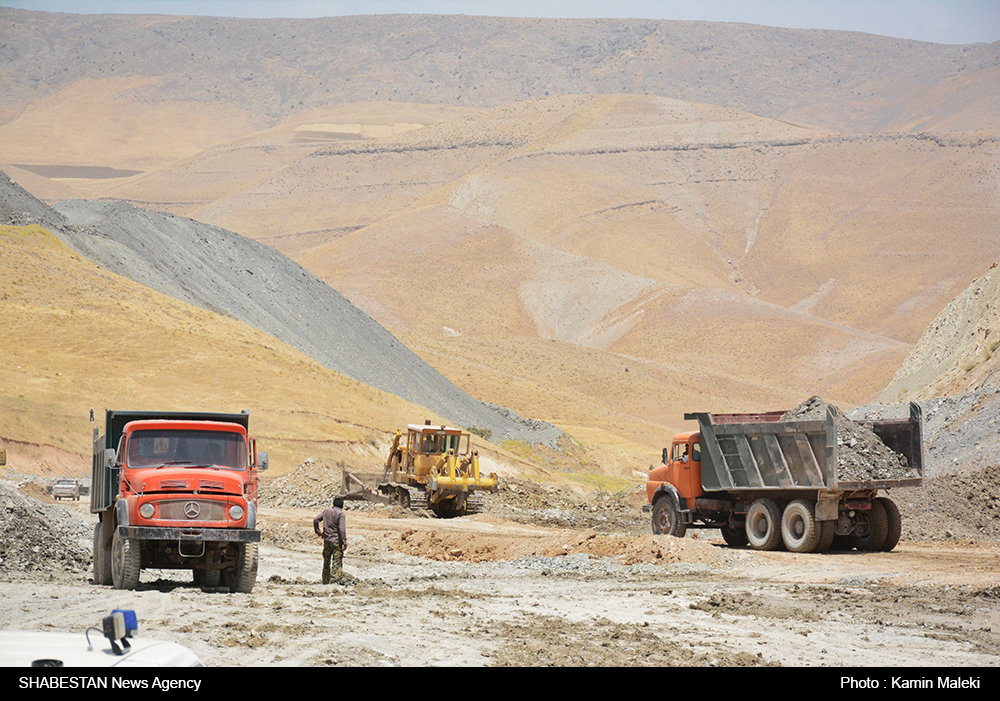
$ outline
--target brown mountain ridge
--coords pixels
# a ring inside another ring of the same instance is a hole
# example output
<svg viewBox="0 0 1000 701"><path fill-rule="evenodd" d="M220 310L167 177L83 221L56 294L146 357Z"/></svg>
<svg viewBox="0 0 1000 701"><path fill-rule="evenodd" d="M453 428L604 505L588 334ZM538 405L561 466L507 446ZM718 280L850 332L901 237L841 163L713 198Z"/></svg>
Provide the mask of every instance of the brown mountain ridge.
<svg viewBox="0 0 1000 701"><path fill-rule="evenodd" d="M813 393L847 405L863 403L882 391L931 319L1000 255L997 109L1000 93L1000 45L941 46L865 35L722 24L595 20L565 21L415 16L340 18L306 21L63 15L2 10L5 61L0 83L11 97L1 128L5 169L41 199L112 197L223 227L272 246L322 278L466 391L579 433L657 447L687 411L786 408ZM127 177L43 177L41 166L118 168L142 171Z"/></svg>

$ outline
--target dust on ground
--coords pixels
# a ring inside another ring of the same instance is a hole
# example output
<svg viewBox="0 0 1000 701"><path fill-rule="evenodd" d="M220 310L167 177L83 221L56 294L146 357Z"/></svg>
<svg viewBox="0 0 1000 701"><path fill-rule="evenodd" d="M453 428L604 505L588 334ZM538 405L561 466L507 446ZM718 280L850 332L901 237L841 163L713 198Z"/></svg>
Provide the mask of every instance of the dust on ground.
<svg viewBox="0 0 1000 701"><path fill-rule="evenodd" d="M804 554L726 548L715 530L695 531L686 539L650 535L640 492L579 498L572 490L508 479L506 489L487 497L485 513L450 520L365 502L347 502L349 544L342 585L320 585L321 543L312 531L312 519L323 506L262 506L259 521L263 536L258 583L250 595L196 586L186 571L146 570L136 591L120 591L92 584L87 552L94 519L86 502L55 504L28 481L6 483L0 490L0 540L20 542L0 563L0 628L83 632L114 608L135 608L140 619L140 635L180 642L211 666L819 666L997 666L1000 643L1000 538L993 529L954 522L928 539L905 539L890 553L837 552ZM969 494L973 485L988 486L995 472L983 472L978 482L946 483L929 479L920 490L957 518L982 504ZM42 541L63 543L67 558L46 549ZM912 508L899 498L906 527ZM322 477L322 467L312 464L303 471ZM994 479L987 498L996 501L998 485ZM296 500L289 494L271 494L275 500ZM340 471L326 466L331 481Z"/></svg>

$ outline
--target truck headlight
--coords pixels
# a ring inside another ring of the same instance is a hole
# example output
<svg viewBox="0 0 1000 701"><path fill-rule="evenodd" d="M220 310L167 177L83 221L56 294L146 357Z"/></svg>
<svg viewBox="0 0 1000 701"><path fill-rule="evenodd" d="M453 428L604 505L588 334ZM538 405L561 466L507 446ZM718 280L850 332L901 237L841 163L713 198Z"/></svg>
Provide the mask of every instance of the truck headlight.
<svg viewBox="0 0 1000 701"><path fill-rule="evenodd" d="M152 503L147 502L141 505L139 509L139 513L143 518L150 519L152 518L155 512L155 509Z"/></svg>
<svg viewBox="0 0 1000 701"><path fill-rule="evenodd" d="M244 515L244 509L239 505L232 505L229 510L229 514L232 520L240 520Z"/></svg>

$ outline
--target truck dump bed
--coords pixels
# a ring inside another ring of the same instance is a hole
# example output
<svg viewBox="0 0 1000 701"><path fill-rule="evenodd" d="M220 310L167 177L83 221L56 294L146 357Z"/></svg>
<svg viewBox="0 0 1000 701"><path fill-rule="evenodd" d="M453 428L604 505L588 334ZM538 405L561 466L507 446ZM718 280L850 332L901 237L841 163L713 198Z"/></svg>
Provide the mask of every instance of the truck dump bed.
<svg viewBox="0 0 1000 701"><path fill-rule="evenodd" d="M723 414L695 413L685 414L685 420L698 420L701 437L701 468L702 486L705 491L779 489L867 490L921 485L923 461L921 408L910 402L910 418L871 421L871 428L887 447L905 458L907 469L897 477L888 479L842 480L838 474L838 424L835 408L827 406L825 420L804 420L780 421L783 411L755 414Z"/></svg>

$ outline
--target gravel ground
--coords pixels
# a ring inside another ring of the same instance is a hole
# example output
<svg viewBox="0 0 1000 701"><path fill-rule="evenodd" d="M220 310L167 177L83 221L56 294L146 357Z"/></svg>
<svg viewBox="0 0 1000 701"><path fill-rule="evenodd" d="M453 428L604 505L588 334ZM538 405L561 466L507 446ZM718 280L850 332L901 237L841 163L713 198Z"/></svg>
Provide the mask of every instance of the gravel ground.
<svg viewBox="0 0 1000 701"><path fill-rule="evenodd" d="M618 499L573 501L566 492L523 485L496 501L500 513L516 498L536 519L513 522L489 513L469 518L442 520L348 504L348 548L342 585L320 585L320 544L311 531L312 508L261 508L263 539L257 585L249 595L195 586L188 572L146 570L135 592L94 585L79 559L67 561L34 548L31 534L64 542L87 535L93 519L85 503L54 505L0 487L0 538L7 542L16 519L31 566L12 566L14 557L0 563L0 628L79 632L114 608L134 608L140 619L140 637L172 640L191 648L208 666L599 666L988 667L1000 664L1000 592L996 584L997 541L902 542L894 553L767 553L723 547L714 531L683 539L622 532L617 525L606 533L546 523L545 510L605 515L613 524L628 509L638 519L638 508ZM55 531L31 527L48 520Z"/></svg>

